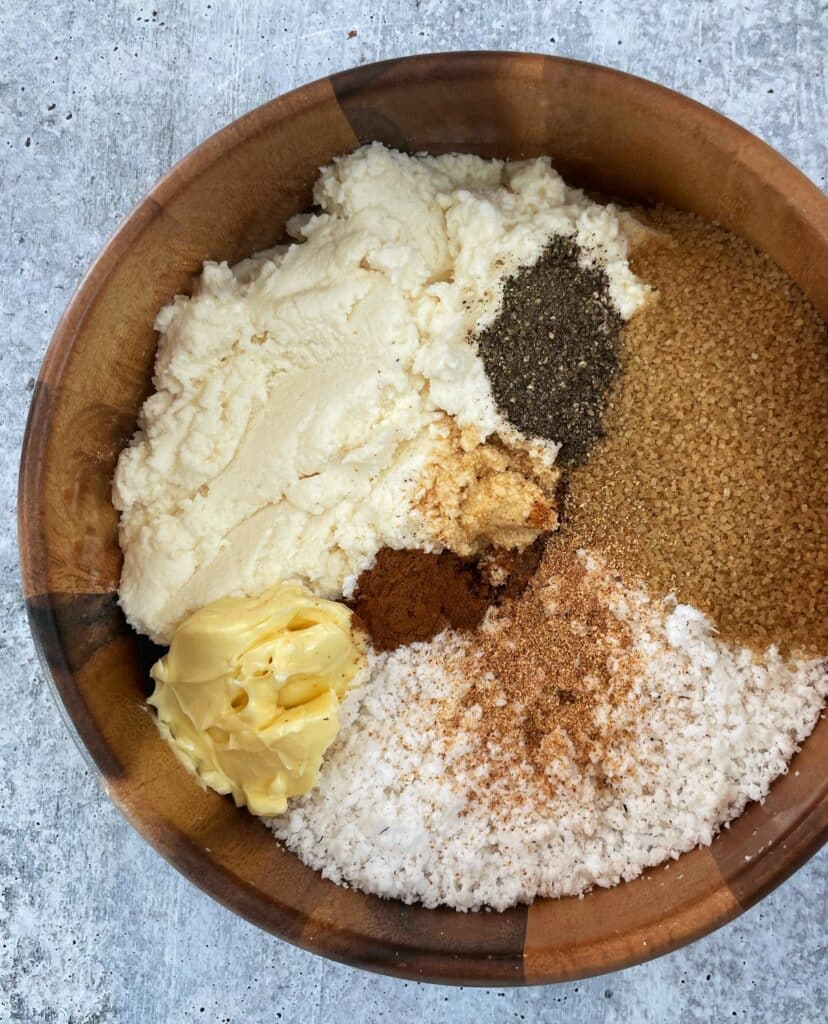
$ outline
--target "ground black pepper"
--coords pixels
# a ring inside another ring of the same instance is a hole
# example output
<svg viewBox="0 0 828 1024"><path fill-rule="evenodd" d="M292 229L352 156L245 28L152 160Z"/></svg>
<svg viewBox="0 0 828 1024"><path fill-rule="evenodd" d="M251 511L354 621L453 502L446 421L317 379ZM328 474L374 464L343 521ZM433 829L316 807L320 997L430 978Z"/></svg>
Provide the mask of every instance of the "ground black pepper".
<svg viewBox="0 0 828 1024"><path fill-rule="evenodd" d="M580 463L602 434L601 423L611 385L619 370L618 343L623 321L610 300L606 272L600 267L581 267L581 248L568 236L554 236L535 264L523 268L505 282L501 314L476 340L500 410L524 434L562 443L559 463L569 465Z"/></svg>

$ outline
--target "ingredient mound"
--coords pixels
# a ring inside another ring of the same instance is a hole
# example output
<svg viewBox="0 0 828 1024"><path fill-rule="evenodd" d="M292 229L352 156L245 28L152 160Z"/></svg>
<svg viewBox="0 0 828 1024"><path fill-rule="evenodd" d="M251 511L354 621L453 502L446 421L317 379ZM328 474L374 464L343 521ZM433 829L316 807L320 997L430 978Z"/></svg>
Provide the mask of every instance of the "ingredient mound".
<svg viewBox="0 0 828 1024"><path fill-rule="evenodd" d="M192 297L179 296L158 314L159 345L154 378L156 391L142 407L138 433L120 458L113 484L124 560L119 596L128 619L136 629L165 644L188 613L225 596L256 596L280 580L299 579L322 598L346 596L381 547L479 551L491 543L520 548L554 526L555 438L526 438L503 416L474 341L496 320L507 281L519 268L535 263L554 237L569 235L587 265L599 264L618 315L628 317L646 300L648 289L628 270L626 235L619 212L567 187L545 158L511 164L470 156L410 157L374 144L325 166L313 191L320 212L294 218L287 227L297 243L259 254L235 267L208 262Z"/></svg>

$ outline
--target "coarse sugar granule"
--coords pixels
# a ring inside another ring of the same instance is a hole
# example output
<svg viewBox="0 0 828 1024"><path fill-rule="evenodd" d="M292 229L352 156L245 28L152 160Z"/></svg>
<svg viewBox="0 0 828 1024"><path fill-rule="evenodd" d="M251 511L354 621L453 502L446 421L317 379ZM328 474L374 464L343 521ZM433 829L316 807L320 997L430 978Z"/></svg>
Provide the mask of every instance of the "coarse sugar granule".
<svg viewBox="0 0 828 1024"><path fill-rule="evenodd" d="M505 282L500 315L477 339L478 347L499 408L506 418L526 435L562 444L558 462L565 467L583 459L602 432L601 423L609 389L618 371L617 343L623 320L610 299L606 272L599 266L582 266L582 250L570 237L553 236L535 263L521 268Z"/></svg>
<svg viewBox="0 0 828 1024"><path fill-rule="evenodd" d="M627 577L640 578L655 597L671 591L712 618L723 639L761 650L774 643L784 650L823 653L828 649L826 594L828 538L828 421L828 341L824 324L797 286L771 261L740 238L692 215L662 208L637 213L657 234L631 255L634 272L657 288L660 298L636 315L621 334L622 385L614 389L604 420L607 435L587 462L572 473L566 509L570 527L584 546L604 552Z"/></svg>

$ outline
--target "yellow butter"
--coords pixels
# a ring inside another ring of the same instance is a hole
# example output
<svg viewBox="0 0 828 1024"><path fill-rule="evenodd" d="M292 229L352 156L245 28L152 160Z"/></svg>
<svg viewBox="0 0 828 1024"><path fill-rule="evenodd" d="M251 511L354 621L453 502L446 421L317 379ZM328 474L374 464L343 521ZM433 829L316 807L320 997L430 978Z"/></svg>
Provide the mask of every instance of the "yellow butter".
<svg viewBox="0 0 828 1024"><path fill-rule="evenodd" d="M351 630L351 613L343 604L314 597L303 585L283 582L256 598L223 598L195 612L176 629L168 652L150 670L157 687L148 701L158 712L159 726L181 761L209 786L223 794L231 793L237 804L260 816L284 812L288 798L306 793L317 783L322 757L339 730L338 702L367 661L361 636Z"/></svg>

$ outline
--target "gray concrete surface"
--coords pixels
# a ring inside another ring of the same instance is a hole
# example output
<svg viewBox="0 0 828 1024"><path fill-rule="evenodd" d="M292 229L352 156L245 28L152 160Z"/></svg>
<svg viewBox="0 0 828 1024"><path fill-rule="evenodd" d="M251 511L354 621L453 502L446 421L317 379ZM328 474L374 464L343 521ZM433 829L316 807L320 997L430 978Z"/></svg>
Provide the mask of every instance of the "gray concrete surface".
<svg viewBox="0 0 828 1024"><path fill-rule="evenodd" d="M663 82L723 111L771 142L825 188L828 127L824 54L828 43L828 6L808 0L752 3L613 0L590 2L387 0L197 2L193 0L3 0L0 11L0 602L0 1021L96 1024L391 1022L680 1022L741 1020L796 1024L825 1020L828 851L823 851L777 892L734 924L674 955L616 975L552 988L517 991L453 990L383 979L323 961L255 930L190 886L145 845L107 801L64 729L34 656L20 597L14 524L17 460L31 388L54 324L89 262L119 220L170 165L214 130L265 99L326 73L374 59L436 49L489 48L538 50L610 64Z"/></svg>

